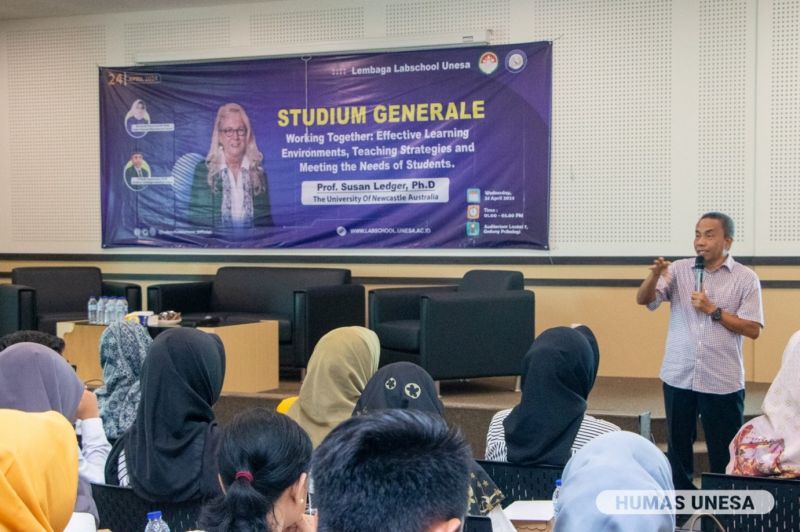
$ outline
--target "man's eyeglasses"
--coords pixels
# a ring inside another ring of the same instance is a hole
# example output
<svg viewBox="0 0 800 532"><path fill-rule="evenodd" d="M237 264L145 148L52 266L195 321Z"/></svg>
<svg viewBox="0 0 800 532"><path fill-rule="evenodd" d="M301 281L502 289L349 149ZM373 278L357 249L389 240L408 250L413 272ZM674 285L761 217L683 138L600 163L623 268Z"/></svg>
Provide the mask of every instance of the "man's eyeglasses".
<svg viewBox="0 0 800 532"><path fill-rule="evenodd" d="M240 128L236 129L232 128L226 128L220 130L226 137L231 138L235 136L240 137L244 137L247 133L247 128Z"/></svg>

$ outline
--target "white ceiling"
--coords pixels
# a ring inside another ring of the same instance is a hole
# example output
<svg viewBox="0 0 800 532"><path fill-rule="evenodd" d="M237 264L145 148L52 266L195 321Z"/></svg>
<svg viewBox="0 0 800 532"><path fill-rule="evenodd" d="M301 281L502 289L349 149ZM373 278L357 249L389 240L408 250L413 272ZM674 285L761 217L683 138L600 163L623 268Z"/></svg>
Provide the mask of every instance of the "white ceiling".
<svg viewBox="0 0 800 532"><path fill-rule="evenodd" d="M1 0L0 5L0 21L4 20L101 14L194 7L219 6L228 3L247 3L247 0L233 0L229 2L222 0Z"/></svg>

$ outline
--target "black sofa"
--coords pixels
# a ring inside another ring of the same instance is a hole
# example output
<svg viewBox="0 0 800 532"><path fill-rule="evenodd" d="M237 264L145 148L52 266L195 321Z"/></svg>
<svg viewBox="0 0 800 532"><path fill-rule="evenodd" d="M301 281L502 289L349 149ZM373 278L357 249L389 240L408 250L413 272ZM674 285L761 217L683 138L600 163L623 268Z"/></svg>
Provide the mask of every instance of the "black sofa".
<svg viewBox="0 0 800 532"><path fill-rule="evenodd" d="M12 284L0 284L0 336L20 330L39 330L56 335L56 323L60 321L74 321L87 319L87 304L90 297L110 296L115 297L126 297L130 311L141 309L141 287L137 284L103 281L101 270L95 267L20 267L12 270Z"/></svg>
<svg viewBox="0 0 800 532"><path fill-rule="evenodd" d="M342 326L365 325L365 294L363 286L351 284L351 271L346 269L307 268L229 267L219 268L213 281L148 286L148 309L157 312L171 310L180 311L185 322L203 322L209 317L222 323L232 323L256 320L274 320L278 322L280 367L305 369L311 353L319 338L329 331Z"/></svg>
<svg viewBox="0 0 800 532"><path fill-rule="evenodd" d="M533 340L534 330L535 296L532 291L524 290L524 278L520 272L488 270L473 270L465 274L458 286L386 289L371 290L369 294L369 326L378 335L381 345L381 366L398 361L408 361L420 365L436 380L496 376L519 375L522 369L522 361Z"/></svg>

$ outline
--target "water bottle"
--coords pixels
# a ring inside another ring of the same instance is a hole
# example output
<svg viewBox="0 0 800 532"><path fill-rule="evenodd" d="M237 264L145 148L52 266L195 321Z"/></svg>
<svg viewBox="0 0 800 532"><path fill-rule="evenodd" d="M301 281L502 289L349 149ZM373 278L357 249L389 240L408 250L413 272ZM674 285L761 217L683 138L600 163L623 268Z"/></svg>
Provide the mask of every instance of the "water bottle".
<svg viewBox="0 0 800 532"><path fill-rule="evenodd" d="M115 319L114 321L123 321L125 313L123 307L123 298L119 297L116 298Z"/></svg>
<svg viewBox="0 0 800 532"><path fill-rule="evenodd" d="M148 522L145 528L145 532L170 532L169 526L167 524L162 518L162 514L161 511L155 511L147 513Z"/></svg>
<svg viewBox="0 0 800 532"><path fill-rule="evenodd" d="M96 323L97 317L97 307L98 303L96 298L93 296L91 296L88 302L88 322L91 324Z"/></svg>
<svg viewBox="0 0 800 532"><path fill-rule="evenodd" d="M553 492L552 498L553 508L554 513L553 518L554 522L557 517L559 508L558 505L558 500L562 484L562 480L558 478L555 482L555 488Z"/></svg>
<svg viewBox="0 0 800 532"><path fill-rule="evenodd" d="M123 297L120 297L120 321L124 320L126 315L128 314L129 310L127 298Z"/></svg>
<svg viewBox="0 0 800 532"><path fill-rule="evenodd" d="M105 308L107 299L108 298L101 296L97 303L95 319L93 323L98 324L102 324L104 320L105 312Z"/></svg>
<svg viewBox="0 0 800 532"><path fill-rule="evenodd" d="M117 319L118 315L118 298L114 297L110 299L110 304L106 306L109 311L109 315L108 324L114 323Z"/></svg>
<svg viewBox="0 0 800 532"><path fill-rule="evenodd" d="M115 308L115 302L114 298L107 298L105 308L104 316L102 324L108 325L112 322Z"/></svg>

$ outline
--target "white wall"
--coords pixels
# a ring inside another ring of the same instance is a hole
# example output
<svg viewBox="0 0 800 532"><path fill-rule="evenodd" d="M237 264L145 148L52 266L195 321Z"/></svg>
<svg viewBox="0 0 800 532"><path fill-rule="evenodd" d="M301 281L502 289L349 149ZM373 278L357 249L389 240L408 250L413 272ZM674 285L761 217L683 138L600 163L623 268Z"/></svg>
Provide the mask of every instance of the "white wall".
<svg viewBox="0 0 800 532"><path fill-rule="evenodd" d="M551 195L551 255L556 256L618 256L681 255L690 253L694 222L706 210L727 211L737 221L736 255L800 256L800 53L800 3L792 0L471 0L314 2L301 0L97 16L0 22L0 253L101 253L100 234L97 66L131 65L137 52L254 46L279 47L380 38L409 38L490 27L498 44L538 40L554 41L554 66ZM396 250L323 251L303 250L295 254L398 254ZM500 250L485 255L545 255L549 253ZM462 251L398 251L402 253L458 254ZM141 251L113 249L110 253Z"/></svg>

